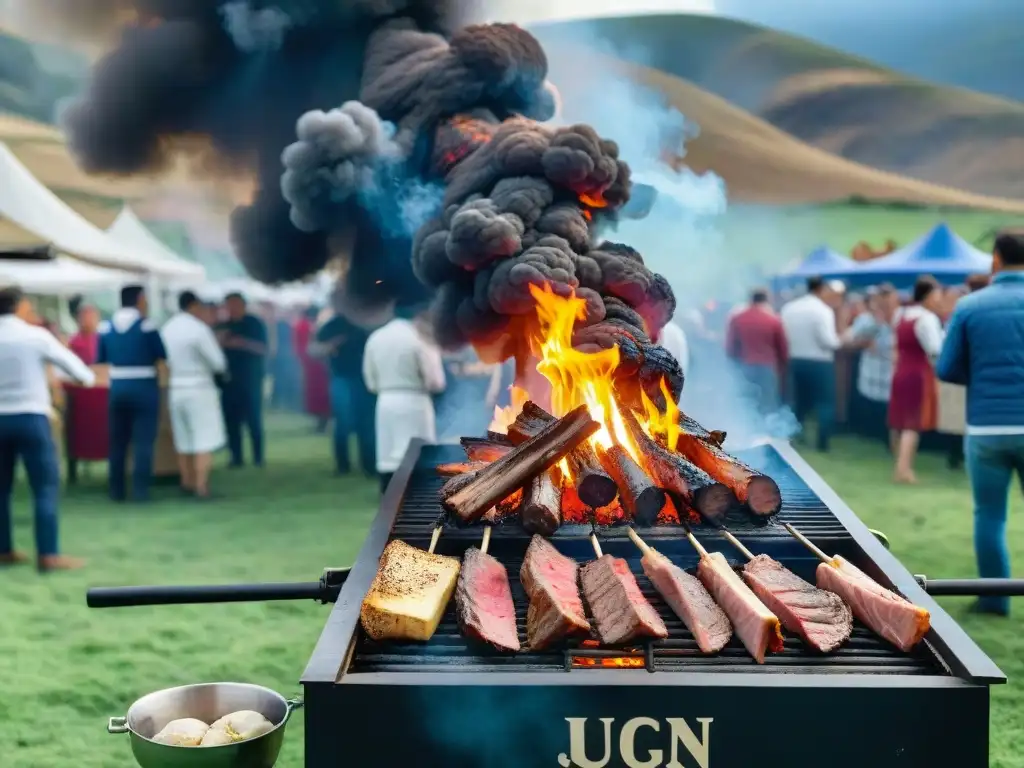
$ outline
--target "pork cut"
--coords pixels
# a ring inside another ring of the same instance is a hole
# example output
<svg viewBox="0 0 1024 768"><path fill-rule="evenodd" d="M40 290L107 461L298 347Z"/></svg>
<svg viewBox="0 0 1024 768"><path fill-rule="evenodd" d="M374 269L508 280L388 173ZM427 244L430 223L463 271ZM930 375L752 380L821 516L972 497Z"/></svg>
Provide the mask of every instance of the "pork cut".
<svg viewBox="0 0 1024 768"><path fill-rule="evenodd" d="M855 617L906 653L921 641L930 628L930 615L927 610L911 603L904 598L885 588L842 557L836 556L833 560L834 564L820 563L816 571L817 583L820 588L837 594L848 603Z"/></svg>
<svg viewBox="0 0 1024 768"><path fill-rule="evenodd" d="M667 628L655 609L642 594L635 577L624 559L605 554L583 567L580 576L583 594L589 606L602 643L609 645L623 644L640 637L664 638L668 636Z"/></svg>
<svg viewBox="0 0 1024 768"><path fill-rule="evenodd" d="M783 650L783 640L779 620L758 598L734 571L721 553L717 552L702 556L698 568L698 577L732 622L736 634L753 658L759 663L764 663L766 652L777 652Z"/></svg>
<svg viewBox="0 0 1024 768"><path fill-rule="evenodd" d="M671 609L683 622L693 635L701 651L706 654L717 653L730 641L734 628L725 613L715 602L700 580L675 565L666 557L652 548L641 560L644 573Z"/></svg>
<svg viewBox="0 0 1024 768"><path fill-rule="evenodd" d="M517 631L515 610L507 571L504 565L492 556L473 546L465 552L456 591L457 616L460 628L467 637L488 643L502 650L517 651L521 649Z"/></svg>
<svg viewBox="0 0 1024 768"><path fill-rule="evenodd" d="M743 577L754 593L779 619L785 629L799 636L811 647L822 652L831 652L843 644L851 635L853 624L853 616L850 609L839 596L832 592L817 588L799 577L772 558L763 554L757 556L744 566Z"/></svg>
<svg viewBox="0 0 1024 768"><path fill-rule="evenodd" d="M569 636L589 633L590 625L586 617L577 583L579 569L577 563L561 554L549 541L538 535L534 535L527 550L520 573L521 582L529 597L529 605L527 619L527 637L530 648L536 650L545 648Z"/></svg>

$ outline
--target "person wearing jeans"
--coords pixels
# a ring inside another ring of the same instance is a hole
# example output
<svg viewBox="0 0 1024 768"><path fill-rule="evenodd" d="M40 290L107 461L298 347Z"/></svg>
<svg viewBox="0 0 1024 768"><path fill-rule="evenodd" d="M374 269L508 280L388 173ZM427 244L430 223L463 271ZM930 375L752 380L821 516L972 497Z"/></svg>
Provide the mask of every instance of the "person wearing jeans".
<svg viewBox="0 0 1024 768"><path fill-rule="evenodd" d="M38 569L43 572L82 567L82 560L60 555L58 543L58 504L60 477L56 452L49 419L51 398L46 365L54 364L80 383L90 386L96 381L93 373L74 353L62 346L51 333L26 321L33 313L31 304L17 288L0 289L0 566L29 562L29 557L15 549L13 539L12 498L17 460L22 459L34 499L34 519Z"/></svg>
<svg viewBox="0 0 1024 768"><path fill-rule="evenodd" d="M813 410L817 416L817 446L819 451L827 452L835 419L835 352L842 345L836 327L836 314L829 302L834 302L837 294L821 277L812 277L807 280L807 294L786 304L780 313L790 356L790 391L795 416L802 426L807 415Z"/></svg>
<svg viewBox="0 0 1024 768"><path fill-rule="evenodd" d="M246 300L240 293L230 293L225 300L228 318L217 327L217 335L224 350L228 368L228 380L222 392L221 400L230 454L230 467L236 469L243 466L243 427L248 429L251 440L254 466L263 466L264 460L263 424L262 420L265 372L265 360L268 350L268 335L266 325L255 315L248 313Z"/></svg>
<svg viewBox="0 0 1024 768"><path fill-rule="evenodd" d="M967 421L965 441L965 458L974 501L974 540L979 576L986 578L1008 578L1011 573L1006 537L1008 497L1013 476L1024 486L1024 236L1005 233L996 238L993 256L993 279L991 285L960 299L953 313L936 367L940 380L967 386ZM977 612L1007 616L1010 610L1010 598L985 596L979 599L972 608Z"/></svg>
<svg viewBox="0 0 1024 768"><path fill-rule="evenodd" d="M310 353L326 360L330 369L330 392L331 410L334 422L333 445L337 474L344 475L351 472L349 437L356 434L360 456L360 467L364 474L373 475L375 463L375 441L373 429L374 402L362 379L362 360L368 333L340 314L335 314L317 330L314 342L310 346Z"/></svg>

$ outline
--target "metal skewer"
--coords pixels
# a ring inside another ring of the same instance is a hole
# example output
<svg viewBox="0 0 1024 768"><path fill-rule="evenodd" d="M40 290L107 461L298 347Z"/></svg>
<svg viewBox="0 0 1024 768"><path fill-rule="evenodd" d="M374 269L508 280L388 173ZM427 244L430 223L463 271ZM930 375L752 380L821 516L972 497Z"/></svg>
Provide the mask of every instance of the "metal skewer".
<svg viewBox="0 0 1024 768"><path fill-rule="evenodd" d="M749 560L753 560L755 556L744 544L729 531L723 529L722 532L725 538Z"/></svg>
<svg viewBox="0 0 1024 768"><path fill-rule="evenodd" d="M626 528L629 537L633 542L641 551L644 556L649 556L653 551L651 547L644 542L631 526Z"/></svg>
<svg viewBox="0 0 1024 768"><path fill-rule="evenodd" d="M832 567L837 567L834 558L830 557L790 524L785 523L784 528L811 552L816 556L824 563Z"/></svg>
<svg viewBox="0 0 1024 768"><path fill-rule="evenodd" d="M492 525L485 525L482 540L480 547L481 554L486 554L488 550L491 537L492 529Z"/></svg>

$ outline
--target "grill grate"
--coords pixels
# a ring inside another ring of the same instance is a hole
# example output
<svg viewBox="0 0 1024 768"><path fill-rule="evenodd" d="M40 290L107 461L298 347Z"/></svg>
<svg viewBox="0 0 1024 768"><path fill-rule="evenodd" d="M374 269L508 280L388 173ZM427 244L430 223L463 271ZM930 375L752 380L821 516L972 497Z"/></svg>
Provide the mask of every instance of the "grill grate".
<svg viewBox="0 0 1024 768"><path fill-rule="evenodd" d="M904 654L857 623L849 641L835 653L824 655L809 651L800 640L787 634L783 652L769 655L762 666L755 663L735 636L719 654L710 656L701 654L691 633L671 611L643 575L638 556L628 556L628 550L615 551L620 545L611 542L604 551L627 559L646 598L656 607L671 633L668 639L653 643L653 671L728 672L800 674L805 673L936 675L946 674L935 654L923 643L911 654ZM417 671L422 672L554 672L569 668L572 674L585 674L588 669L609 667L595 662L589 648L576 653L572 649L532 652L526 648L526 617L528 601L518 576L523 557L504 557L495 552L508 569L516 611L518 631L524 650L517 654L501 653L462 637L457 625L453 598L433 639L426 644L374 642L361 633L348 673ZM599 654L630 658L629 662L609 663L613 666L635 666L628 673L645 674L644 647L620 654L606 654L607 647ZM816 561L806 558L782 559L791 570L812 581ZM669 554L672 559L693 573L696 569L696 555ZM578 562L587 559L582 550L575 553ZM457 554L451 546L445 548L445 554Z"/></svg>
<svg viewBox="0 0 1024 768"><path fill-rule="evenodd" d="M728 519L728 528L737 535L765 537L790 537L780 523L788 522L815 540L830 539L835 540L850 539L849 534L820 498L804 482L793 468L770 445L735 454L751 466L774 479L782 492L783 510L766 524L754 520L743 512ZM411 477L392 530L393 537L405 539L422 536L433 527L442 511L438 501L437 493L444 481L437 476L433 468L438 464L465 460L465 456L460 446L424 446L415 470ZM520 527L517 518L496 526L492 538L522 538L530 536ZM462 529L449 526L445 532L444 537L472 542L479 539L480 533L476 526ZM683 534L680 526L659 526L645 531L644 535L655 541L665 537L677 538ZM571 538L589 534L589 526L565 525L553 538Z"/></svg>

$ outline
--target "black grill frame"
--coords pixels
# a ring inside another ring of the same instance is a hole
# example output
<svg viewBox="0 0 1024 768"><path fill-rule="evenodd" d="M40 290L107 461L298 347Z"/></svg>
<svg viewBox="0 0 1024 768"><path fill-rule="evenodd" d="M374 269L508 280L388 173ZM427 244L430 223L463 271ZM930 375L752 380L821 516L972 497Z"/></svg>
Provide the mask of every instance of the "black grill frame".
<svg viewBox="0 0 1024 768"><path fill-rule="evenodd" d="M932 765L935 758L958 758L961 765L987 765L989 685L1004 683L1007 678L787 442L774 442L760 448L772 452L826 508L802 520L783 509L781 520L793 520L821 549L843 554L878 581L931 612L931 629L919 651L934 662L935 669L838 670L828 665L795 665L784 674L770 673L772 663L725 670L711 662L683 665L649 674L642 669L531 670L501 671L467 664L456 672L411 667L408 671L349 671L360 643L359 610L387 541L396 537L426 548L435 521L425 511L417 531L394 526L418 463L430 463L431 449L416 441L411 447L382 499L380 511L330 615L302 678L306 704L306 766L372 764L339 760L338 739L358 742L355 753L377 765L407 764L411 758L424 767L485 765L464 755L440 754L424 760L422 751L436 748L439 742L421 713L425 695L431 707L455 709L469 699L516 702L519 707L537 707L536 700L571 697L554 711L557 719L569 712L631 717L679 712L680 688L718 718L734 709L735 698L753 689L769 692L782 711L791 706L813 711L823 696L845 700L860 713L857 727L876 730L874 745L857 756L831 753L835 766L862 766L864 758L878 765ZM780 525L734 531L748 547L790 560L803 550ZM679 539L681 531L667 528L646 529L642 536L678 562L689 545ZM446 528L437 551L455 555L479 541L479 528ZM490 550L505 563L502 551L523 553L524 535L513 526L494 530ZM590 530L579 525L579 530L562 529L555 535L561 549L586 560L592 551L584 536ZM365 731L375 722L374 708L384 708L396 742L382 752ZM612 528L602 534L603 550L619 556L636 557L636 550L622 531ZM712 528L694 532L708 550L720 550L735 562L739 554ZM877 734L891 727L922 731L901 742ZM845 738L850 746L857 738L839 718L830 739ZM553 765L551 754L535 762L532 754L515 765ZM828 726L817 726L810 740L824 739ZM855 630L852 646L863 640L863 630ZM749 765L745 754L731 765ZM598 699L608 711L593 712ZM689 704L682 716L695 716ZM726 752L749 748L729 745Z"/></svg>

